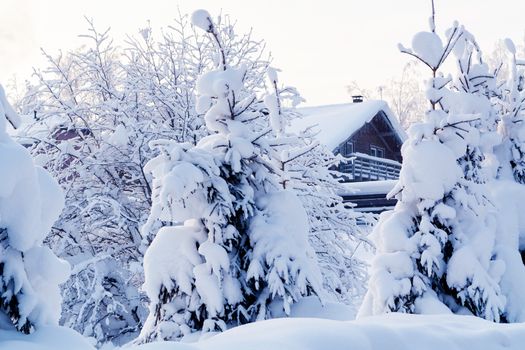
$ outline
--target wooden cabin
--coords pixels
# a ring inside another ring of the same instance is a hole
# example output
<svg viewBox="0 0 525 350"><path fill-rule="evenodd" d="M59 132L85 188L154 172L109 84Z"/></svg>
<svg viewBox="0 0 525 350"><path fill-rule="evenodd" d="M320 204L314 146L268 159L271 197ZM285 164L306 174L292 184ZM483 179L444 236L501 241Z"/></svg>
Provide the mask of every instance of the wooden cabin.
<svg viewBox="0 0 525 350"><path fill-rule="evenodd" d="M399 124L396 117L384 101L371 100L357 103L353 103L302 108L300 110L304 118L293 124L293 129L297 131L312 127L319 141L329 147L336 154L340 154L349 160L339 165L339 170L345 174L344 182L355 182L385 180L398 179L401 163L400 147L407 137L405 132Z"/></svg>
<svg viewBox="0 0 525 350"><path fill-rule="evenodd" d="M405 132L385 101L372 100L366 101L361 100L353 103L302 108L300 110L304 118L294 123L292 127L295 131L304 130L309 127L313 128L318 140L333 150L334 154L340 154L349 160L340 163L338 170L344 174L342 180L349 192L341 194L345 200L356 203L359 208L368 208L372 211L378 212L393 206L396 200L386 200L387 189L393 187L394 180L398 179L401 166L401 146L407 137ZM382 181L383 183L368 183Z"/></svg>

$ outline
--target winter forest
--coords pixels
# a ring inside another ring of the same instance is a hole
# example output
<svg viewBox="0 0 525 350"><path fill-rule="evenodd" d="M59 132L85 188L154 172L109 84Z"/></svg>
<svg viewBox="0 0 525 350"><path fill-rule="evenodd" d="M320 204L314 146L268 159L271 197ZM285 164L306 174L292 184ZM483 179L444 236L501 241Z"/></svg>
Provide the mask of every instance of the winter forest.
<svg viewBox="0 0 525 350"><path fill-rule="evenodd" d="M441 1L427 0L427 27L413 28L411 41L399 43L396 53L406 61L403 70L376 89L355 80L347 81L348 101L386 100L402 136L400 169L394 180L352 184L357 191L391 182L381 200L394 201L392 207L369 212L344 196L349 178L342 165L355 169L360 153L349 154L320 140L318 125L309 124L301 92L284 80L265 41L237 27L236 17L201 9L186 14L174 7L171 25L161 28L149 23L118 41L110 29L97 26L96 19L86 18L82 47L65 47L56 54L42 48L43 65L35 65L29 78L0 86L0 275L0 350L80 349L188 350L285 349L525 349L525 46L503 36L495 52L485 51L459 17L447 27L438 26ZM384 156L376 150L371 160Z"/></svg>

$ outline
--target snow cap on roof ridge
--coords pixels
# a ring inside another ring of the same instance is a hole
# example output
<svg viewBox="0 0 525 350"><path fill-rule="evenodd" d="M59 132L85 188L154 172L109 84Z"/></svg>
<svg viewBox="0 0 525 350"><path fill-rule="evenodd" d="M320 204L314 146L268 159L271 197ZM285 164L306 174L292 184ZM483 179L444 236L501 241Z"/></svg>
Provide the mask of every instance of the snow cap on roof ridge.
<svg viewBox="0 0 525 350"><path fill-rule="evenodd" d="M378 112L383 111L394 129L399 136L402 142L406 140L407 136L394 113L391 110L386 102L382 100L369 100L358 103L350 103L336 104L299 108L298 111L303 115L302 119L293 120L291 128L293 132L300 132L311 126L314 126L314 130L318 132L317 139L330 148L334 149L373 118Z"/></svg>

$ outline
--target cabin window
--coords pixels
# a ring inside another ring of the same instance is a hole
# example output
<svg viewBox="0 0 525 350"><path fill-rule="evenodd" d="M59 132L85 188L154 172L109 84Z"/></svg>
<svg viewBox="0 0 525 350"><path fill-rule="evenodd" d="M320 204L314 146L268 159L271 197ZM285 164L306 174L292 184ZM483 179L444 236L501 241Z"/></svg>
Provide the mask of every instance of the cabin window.
<svg viewBox="0 0 525 350"><path fill-rule="evenodd" d="M342 145L342 147L341 154L346 157L350 156L354 151L353 143L351 142L346 142L346 143Z"/></svg>
<svg viewBox="0 0 525 350"><path fill-rule="evenodd" d="M370 145L370 155L376 157L380 158L384 158L384 153L385 153L383 148L374 145Z"/></svg>

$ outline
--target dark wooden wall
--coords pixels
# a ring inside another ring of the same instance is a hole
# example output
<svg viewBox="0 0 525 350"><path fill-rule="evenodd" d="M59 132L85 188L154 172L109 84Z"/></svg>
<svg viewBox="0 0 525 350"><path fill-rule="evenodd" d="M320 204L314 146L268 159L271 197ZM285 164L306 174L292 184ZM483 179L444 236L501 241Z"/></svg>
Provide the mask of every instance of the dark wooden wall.
<svg viewBox="0 0 525 350"><path fill-rule="evenodd" d="M347 139L343 144L347 142L353 142L353 151L370 155L371 153L371 145L374 145L384 149L384 158L395 160L401 162L401 152L400 154L401 143L400 139L388 120L384 112L380 111L370 122L366 124ZM342 145L338 148L341 150Z"/></svg>

